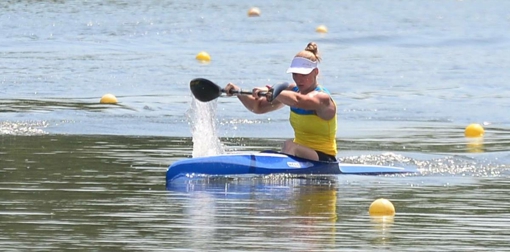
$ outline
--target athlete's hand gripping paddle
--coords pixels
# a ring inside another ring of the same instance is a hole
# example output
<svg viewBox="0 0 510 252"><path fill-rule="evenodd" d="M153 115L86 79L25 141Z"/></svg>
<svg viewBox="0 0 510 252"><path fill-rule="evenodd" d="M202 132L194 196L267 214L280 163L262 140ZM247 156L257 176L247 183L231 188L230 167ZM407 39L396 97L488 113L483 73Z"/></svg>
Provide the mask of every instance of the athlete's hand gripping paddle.
<svg viewBox="0 0 510 252"><path fill-rule="evenodd" d="M196 78L190 81L190 89L194 97L200 101L207 102L215 99L221 96L222 93L226 93L226 91L219 86L213 82L207 79L203 78ZM258 95L261 96L265 96L269 102L273 101L282 91L288 88L289 83L283 83L277 84L269 88L268 92L259 92ZM252 91L234 90L229 91L231 94L246 95L252 95Z"/></svg>

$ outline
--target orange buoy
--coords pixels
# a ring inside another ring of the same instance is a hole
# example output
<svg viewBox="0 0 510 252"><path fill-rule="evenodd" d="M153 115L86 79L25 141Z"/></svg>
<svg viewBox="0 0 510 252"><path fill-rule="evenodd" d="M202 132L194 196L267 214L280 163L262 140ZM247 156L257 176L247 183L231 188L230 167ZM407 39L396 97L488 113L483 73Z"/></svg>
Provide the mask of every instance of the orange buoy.
<svg viewBox="0 0 510 252"><path fill-rule="evenodd" d="M251 17L259 17L260 15L260 9L256 7L253 7L249 9L248 12L248 16Z"/></svg>
<svg viewBox="0 0 510 252"><path fill-rule="evenodd" d="M321 25L316 28L316 32L321 33L327 33L328 31L327 27L323 25Z"/></svg>
<svg viewBox="0 0 510 252"><path fill-rule="evenodd" d="M118 101L116 97L112 94L106 94L101 97L100 102L102 104L116 104Z"/></svg>
<svg viewBox="0 0 510 252"><path fill-rule="evenodd" d="M474 123L469 125L465 128L465 136L468 137L482 137L484 134L484 128L479 124Z"/></svg>
<svg viewBox="0 0 510 252"><path fill-rule="evenodd" d="M395 215L395 209L392 203L388 200L384 198L380 198L374 201L373 201L369 208L369 214L373 216L391 216Z"/></svg>
<svg viewBox="0 0 510 252"><path fill-rule="evenodd" d="M203 62L209 62L211 59L210 55L206 52L204 51L202 51L198 53L195 58L200 61Z"/></svg>

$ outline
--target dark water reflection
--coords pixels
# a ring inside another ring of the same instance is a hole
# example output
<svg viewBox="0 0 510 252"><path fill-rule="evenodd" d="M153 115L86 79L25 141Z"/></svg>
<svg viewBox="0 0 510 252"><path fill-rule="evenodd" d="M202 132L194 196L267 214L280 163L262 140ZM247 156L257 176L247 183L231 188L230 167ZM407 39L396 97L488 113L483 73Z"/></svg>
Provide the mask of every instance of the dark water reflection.
<svg viewBox="0 0 510 252"><path fill-rule="evenodd" d="M208 251L212 250L285 251L340 250L355 251L406 250L427 251L450 250L504 250L508 245L509 205L507 201L508 167L502 162L483 162L486 156L460 157L454 155L413 157L416 153L399 153L345 154L345 159L354 162L398 162L419 167L424 173L414 176L365 177L361 176L328 176L301 178L282 175L254 177L207 178L176 183L166 190L164 177L167 166L176 160L190 156L193 144L189 138L54 135L28 136L5 136L1 137L0 158L0 246L6 251L65 251L69 250L98 251L136 251L181 250ZM368 217L368 207L373 200L380 197L390 198L398 211L394 218L381 219ZM263 148L277 148L279 140L250 139L251 146L241 146L242 139L224 139L226 144L240 151L251 151ZM359 146L371 146L368 141ZM506 154L496 153L502 158Z"/></svg>

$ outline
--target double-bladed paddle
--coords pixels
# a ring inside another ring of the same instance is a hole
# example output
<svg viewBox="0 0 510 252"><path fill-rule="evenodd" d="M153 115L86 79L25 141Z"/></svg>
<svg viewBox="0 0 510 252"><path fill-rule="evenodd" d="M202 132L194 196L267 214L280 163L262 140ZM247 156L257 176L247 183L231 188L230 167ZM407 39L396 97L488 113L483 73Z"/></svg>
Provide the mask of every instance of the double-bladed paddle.
<svg viewBox="0 0 510 252"><path fill-rule="evenodd" d="M219 86L213 82L207 79L203 78L196 78L190 81L190 89L195 98L203 102L207 102L215 99L221 96L222 93L226 93L226 91ZM267 101L273 101L283 90L288 89L289 83L284 83L276 84L270 88L268 92L259 92L258 96L267 96L268 93L272 94ZM248 95L252 95L252 91L234 90L229 91L231 94Z"/></svg>

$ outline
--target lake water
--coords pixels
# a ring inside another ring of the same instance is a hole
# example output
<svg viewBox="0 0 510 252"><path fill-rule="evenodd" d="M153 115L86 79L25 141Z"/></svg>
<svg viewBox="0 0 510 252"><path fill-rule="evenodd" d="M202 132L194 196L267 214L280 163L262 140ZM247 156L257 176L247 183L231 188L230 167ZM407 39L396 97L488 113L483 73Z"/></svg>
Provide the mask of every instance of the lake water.
<svg viewBox="0 0 510 252"><path fill-rule="evenodd" d="M3 251L381 251L509 251L510 206L508 198L510 178L510 121L507 110L510 105L510 13L510 2L493 0L371 1L231 1L140 0L40 1L23 0L0 2L0 183L0 246ZM338 157L345 162L415 167L420 174L391 176L328 176L299 178L286 175L214 178L177 183L165 188L166 167L178 160L194 156L279 149L282 140L293 137L286 109L263 115L248 113L236 99L223 97L209 103L199 103L189 94L189 80L198 77L208 78L222 86L231 81L245 88L293 80L285 71L293 56L314 40L323 56L319 81L330 90L338 105ZM398 213L392 218L369 217L368 206L377 198L391 199ZM464 138L464 128L471 123L481 123L487 132L483 138ZM116 105L99 104L100 97L110 92L120 100ZM207 65L194 59L201 50L210 53L212 60ZM247 10L255 5L261 9L261 17L247 17ZM318 25L326 25L328 34L314 32Z"/></svg>

